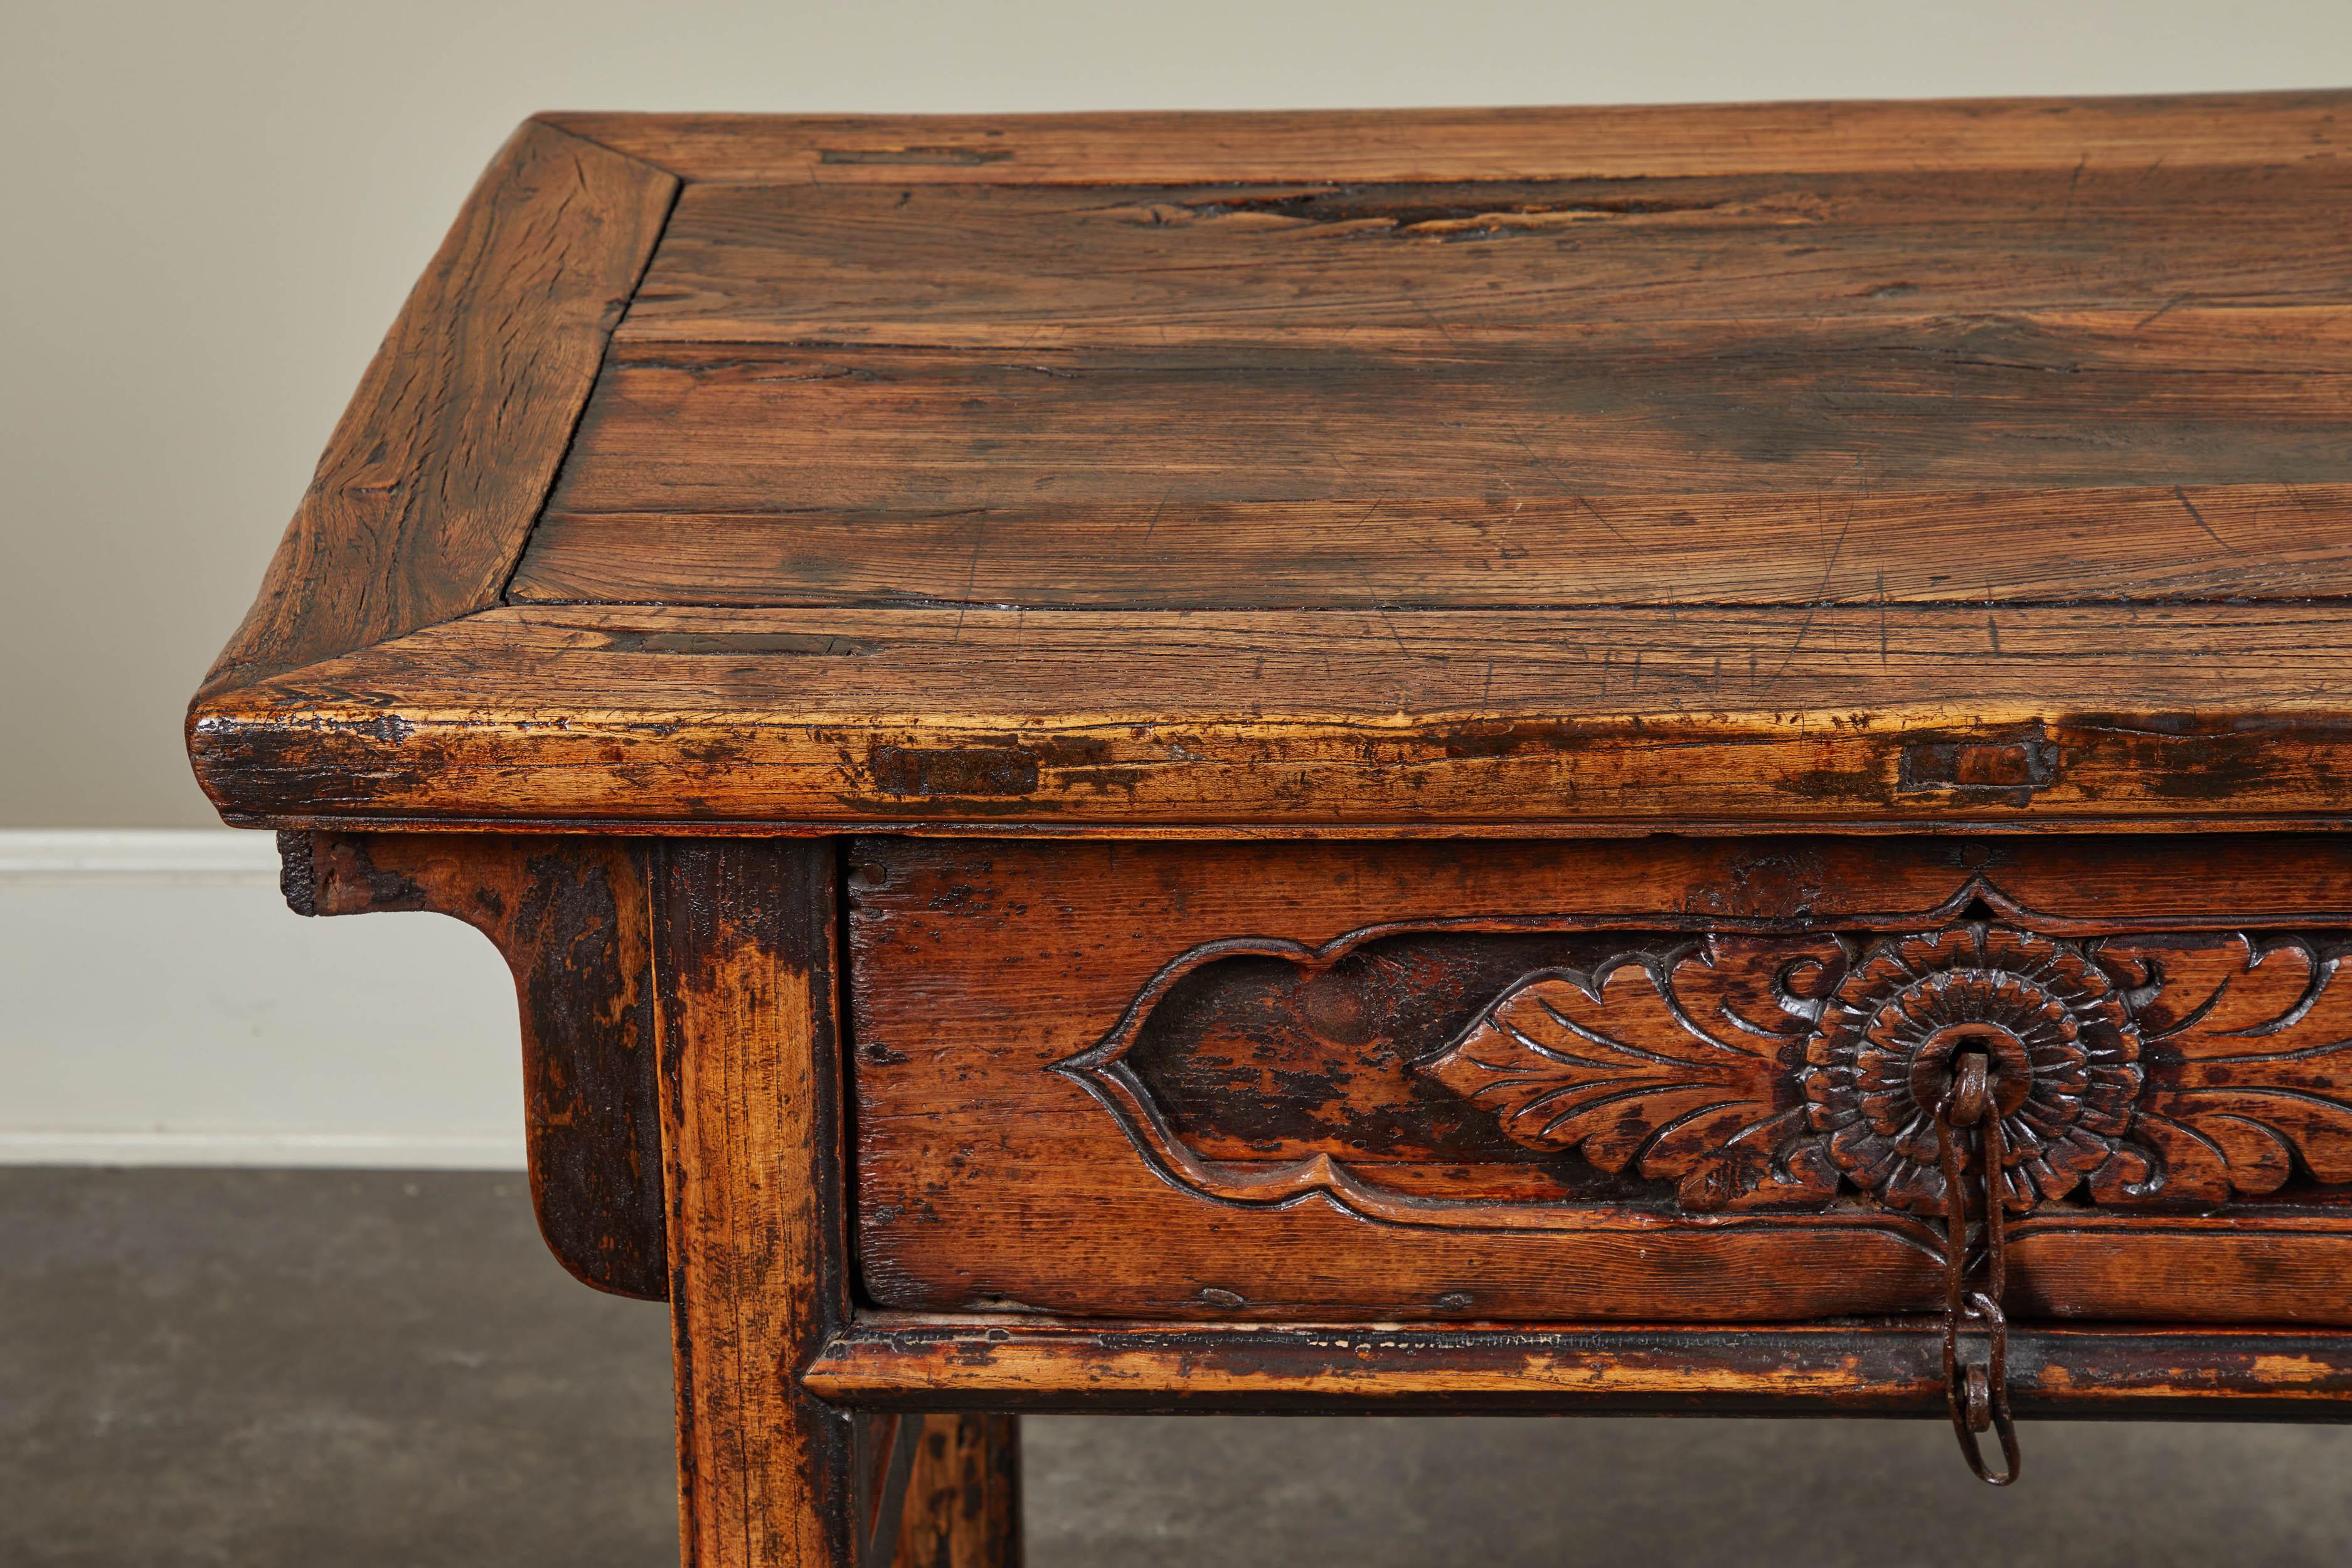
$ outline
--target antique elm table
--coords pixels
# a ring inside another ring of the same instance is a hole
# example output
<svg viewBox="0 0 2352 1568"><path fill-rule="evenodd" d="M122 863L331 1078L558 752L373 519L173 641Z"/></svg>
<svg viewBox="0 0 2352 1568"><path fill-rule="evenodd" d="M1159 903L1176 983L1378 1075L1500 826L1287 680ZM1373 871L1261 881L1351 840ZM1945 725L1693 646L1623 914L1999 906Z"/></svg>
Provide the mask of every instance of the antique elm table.
<svg viewBox="0 0 2352 1568"><path fill-rule="evenodd" d="M2014 1468L2011 1415L2340 1417L2352 1402L2352 94L2201 99L1442 112L914 120L551 115L527 123L494 161L365 376L248 615L192 706L189 749L226 819L282 831L289 896L303 913L438 909L487 931L518 977L534 1199L553 1252L589 1285L672 1303L686 1559L697 1564L1010 1563L1018 1553L1014 1415L1029 1410L1948 1412L1981 1474Z"/></svg>

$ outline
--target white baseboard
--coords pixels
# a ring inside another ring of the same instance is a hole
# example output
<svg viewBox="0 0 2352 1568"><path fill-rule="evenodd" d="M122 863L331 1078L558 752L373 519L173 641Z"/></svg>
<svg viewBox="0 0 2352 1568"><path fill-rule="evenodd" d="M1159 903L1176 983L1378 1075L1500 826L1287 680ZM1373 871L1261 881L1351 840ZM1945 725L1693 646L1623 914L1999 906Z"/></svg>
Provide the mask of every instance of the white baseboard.
<svg viewBox="0 0 2352 1568"><path fill-rule="evenodd" d="M431 1134L289 1134L233 1131L213 1134L156 1132L82 1134L0 1133L0 1165L134 1166L280 1166L326 1168L504 1170L520 1168L523 1162L520 1139Z"/></svg>
<svg viewBox="0 0 2352 1568"><path fill-rule="evenodd" d="M0 883L15 884L89 881L102 878L177 884L196 881L275 885L278 863L273 833L209 829L205 830L0 830Z"/></svg>
<svg viewBox="0 0 2352 1568"><path fill-rule="evenodd" d="M0 1164L176 1165L517 1169L522 1165L520 1073L515 998L504 962L479 935L444 916L416 915L305 920L288 910L277 892L277 860L270 834L229 831L0 831Z"/></svg>

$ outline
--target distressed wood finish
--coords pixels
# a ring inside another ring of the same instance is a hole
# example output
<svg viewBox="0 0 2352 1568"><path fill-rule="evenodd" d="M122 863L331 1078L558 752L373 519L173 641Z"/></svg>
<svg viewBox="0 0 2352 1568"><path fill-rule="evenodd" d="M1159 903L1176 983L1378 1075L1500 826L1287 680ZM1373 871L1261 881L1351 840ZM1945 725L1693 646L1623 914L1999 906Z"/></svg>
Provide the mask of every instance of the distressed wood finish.
<svg viewBox="0 0 2352 1568"><path fill-rule="evenodd" d="M1727 1329L1492 1323L1449 1330L1301 1324L1213 1326L940 1318L877 1312L831 1341L804 1379L811 1389L848 1407L887 1409L966 1405L1036 1412L1545 1413L1917 1416L1943 1414L1935 1328L1921 1322ZM2342 1335L2271 1330L2075 1329L2050 1326L2011 1335L2019 1413L2041 1416L2340 1419L2352 1393L2352 1356Z"/></svg>
<svg viewBox="0 0 2352 1568"><path fill-rule="evenodd" d="M977 1414L898 1414L862 1412L854 1418L858 1483L856 1517L864 1532L858 1563L866 1568L1018 1568L1022 1556L1017 1416Z"/></svg>
<svg viewBox="0 0 2352 1568"><path fill-rule="evenodd" d="M1699 176L1748 171L2044 170L2164 161L2171 166L2341 161L2352 151L2352 93L2309 92L2119 98L1347 111L850 117L556 113L548 121L701 183L923 184L1060 183L1503 180Z"/></svg>
<svg viewBox="0 0 2352 1568"><path fill-rule="evenodd" d="M551 821L1038 823L1114 828L1584 824L1817 823L1888 827L2208 820L2242 826L2339 813L2352 774L2352 622L2331 605L2162 607L1596 611L1570 622L1536 612L1059 612L536 607L493 611L250 688L244 719L196 738L199 771L253 820L401 817ZM1984 769L1963 777L1954 746L1978 750Z"/></svg>
<svg viewBox="0 0 2352 1568"><path fill-rule="evenodd" d="M816 830L886 824L1112 831L1536 832L1675 826L2259 825L2336 818L2352 768L2352 654L2341 625L2352 533L2352 222L2338 93L2168 100L930 120L557 116L525 131L373 374L433 420L364 392L340 443L391 475L317 492L395 497L394 520L306 508L278 577L320 581L324 538L436 562L427 594L376 559L331 578L366 624L273 586L191 721L198 774L234 821L318 827L404 821ZM603 194L532 227L575 148ZM583 251L545 320L541 292L501 305L567 245ZM519 330L541 382L475 350Z"/></svg>
<svg viewBox="0 0 2352 1568"><path fill-rule="evenodd" d="M2299 162L2204 168L2167 163L2057 169L2042 177L1990 170L1829 175L1782 170L1702 178L1435 183L1039 186L688 186L619 340L629 346L723 341L1037 350L1269 346L1449 350L1545 348L1562 357L1604 348L1646 360L1705 350L1854 348L1885 357L1942 352L1958 367L2009 358L2022 371L2072 340L2076 371L2112 373L2157 367L2253 370L2250 343L2274 338L2284 370L2336 363L2347 280L2329 258L2344 239L2345 167ZM2145 329L2123 303L2168 284L2180 302ZM1101 270L1067 272L1080 254Z"/></svg>
<svg viewBox="0 0 2352 1568"><path fill-rule="evenodd" d="M192 727L234 709L236 686L387 640L496 603L557 467L611 331L634 290L677 188L674 177L544 124L520 128L487 171L368 369L278 550L255 605L215 664L191 713Z"/></svg>
<svg viewBox="0 0 2352 1568"><path fill-rule="evenodd" d="M665 842L656 850L652 901L677 1381L683 1561L692 1568L767 1568L783 1563L852 1567L859 1548L856 1456L851 1420L801 1391L796 1374L848 1318L849 1301L839 1045L835 1015L835 859L830 845L755 841L719 843Z"/></svg>
<svg viewBox="0 0 2352 1568"><path fill-rule="evenodd" d="M1311 603L1335 609L1486 610L1718 604L1891 606L1968 598L1992 606L2063 601L2164 602L2340 597L2352 559L2352 486L2322 485L1916 492L1838 497L1624 494L1597 501L1550 497L1342 506L1299 500L810 513L549 511L509 589L515 604L711 601L750 607L908 608L962 602L1049 609L1282 610Z"/></svg>
<svg viewBox="0 0 2352 1568"><path fill-rule="evenodd" d="M1943 1187L1915 1116L1912 1062L1874 1062L1960 1030L2019 1041L2010 1163L2012 1301L2042 1317L2352 1323L2352 1073L2336 956L2352 942L2352 841L2332 837L2210 842L2152 838L1976 842L1797 839L1581 845L1199 846L857 841L850 875L863 1278L879 1305L925 1311L1029 1310L1134 1317L1754 1321L1922 1310L1933 1301Z"/></svg>
<svg viewBox="0 0 2352 1568"><path fill-rule="evenodd" d="M1074 508L1164 504L1179 528L1154 545L1181 554L1193 507L1313 501L1359 520L1377 502L1453 503L1473 516L1507 513L1515 503L1579 506L1584 533L1633 530L1654 549L1675 543L1682 520L1612 517L1616 497L1696 496L1698 516L1738 516L1743 490L1837 516L1853 497L1987 487L2045 489L2343 484L2352 466L2330 435L2342 413L2347 358L2337 353L2308 371L2248 363L2198 370L2161 351L2101 376L2068 336L2033 346L1873 332L1846 336L1727 323L1671 353L1598 341L1577 351L1245 348L994 354L896 348L627 345L615 349L551 505L562 514L941 510L1003 497ZM2266 336L2260 325L2234 333L2231 357L2255 360ZM1964 580L1945 599L1978 597ZM2327 254L2352 256L2351 233Z"/></svg>
<svg viewBox="0 0 2352 1568"><path fill-rule="evenodd" d="M607 839L448 835L289 833L283 839L285 890L297 913L327 915L424 909L460 918L490 937L513 971L520 1005L527 1140L534 1207L544 1239L569 1272L601 1290L653 1301L668 1291L659 1130L655 1094L652 959L640 851L627 842Z"/></svg>
<svg viewBox="0 0 2352 1568"><path fill-rule="evenodd" d="M1018 1420L1009 1414L929 1415L914 1421L916 1444L892 1553L878 1562L891 1568L1020 1568L1022 1562Z"/></svg>

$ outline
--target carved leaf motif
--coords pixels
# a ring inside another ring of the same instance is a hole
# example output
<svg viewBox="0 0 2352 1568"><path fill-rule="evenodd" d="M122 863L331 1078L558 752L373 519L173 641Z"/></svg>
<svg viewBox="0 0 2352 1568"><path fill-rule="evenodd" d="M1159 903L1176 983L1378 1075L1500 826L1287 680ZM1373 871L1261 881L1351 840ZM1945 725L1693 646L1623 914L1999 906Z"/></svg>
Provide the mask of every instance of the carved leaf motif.
<svg viewBox="0 0 2352 1568"><path fill-rule="evenodd" d="M2097 1191L2102 1198L2209 1201L2274 1192L2293 1176L2296 1159L2322 1182L2352 1182L2352 1104L2342 1096L2352 1079L2352 984L2338 979L2339 959L2320 959L2304 942L2291 940L2263 946L2242 935L2109 946L2100 955L2114 970L2157 991L2138 1008L2137 1021L2151 1050L2150 1088L2138 1107L2131 1136L2163 1157L2163 1179L2129 1191Z"/></svg>
<svg viewBox="0 0 2352 1568"><path fill-rule="evenodd" d="M1722 939L1673 965L1635 955L1617 958L1589 976L1561 969L1528 977L1498 998L1454 1045L1422 1066L1422 1071L1496 1113L1506 1134L1525 1145L1546 1149L1578 1149L1601 1169L1677 1181L1685 1207L1713 1210L1736 1202L1788 1202L1825 1197L1835 1190L1836 1173L1805 1125L1790 1078L1790 1051L1811 1028L1805 999L1843 960L1842 948Z"/></svg>

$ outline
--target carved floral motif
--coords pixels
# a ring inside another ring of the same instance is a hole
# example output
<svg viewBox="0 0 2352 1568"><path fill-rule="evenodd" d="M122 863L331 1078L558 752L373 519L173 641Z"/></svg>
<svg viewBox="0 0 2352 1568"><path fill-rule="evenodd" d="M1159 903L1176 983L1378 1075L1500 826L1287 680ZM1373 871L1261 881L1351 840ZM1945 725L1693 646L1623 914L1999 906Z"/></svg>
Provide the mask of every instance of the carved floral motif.
<svg viewBox="0 0 2352 1568"><path fill-rule="evenodd" d="M1706 935L1521 975L1433 1049L1402 1040L1409 1076L1480 1108L1510 1143L1627 1177L1671 1183L1679 1210L1927 1217L1947 1201L1930 1110L1961 1047L1989 1053L2005 1148L1998 1190L2012 1213L2080 1197L2100 1205L2205 1205L2275 1192L2296 1176L2352 1185L2352 981L2338 981L2340 960L2304 938L2206 933L2076 940L1990 919L1893 936ZM1280 942L1226 943L1171 964L1103 1042L1056 1068L1087 1085L1173 1181L1234 1202L1287 1202L1315 1192L1374 1217L1412 1224L1541 1225L1543 1210L1433 1197L1332 1149L1268 1165L1206 1157L1192 1149L1126 1057L1161 998L1184 977L1234 956L1276 957L1330 979L1354 937L1318 949Z"/></svg>
<svg viewBox="0 0 2352 1568"><path fill-rule="evenodd" d="M1932 1110L1958 1049L1973 1044L1991 1056L2005 1146L2004 1207L2023 1211L2042 1198L2061 1199L2116 1157L2142 1084L2138 1036L2117 986L2075 945L2000 926L1972 925L1878 944L1853 967L1823 1009L1800 1079L1828 1156L1848 1177L1894 1207L1926 1213L1942 1213L1947 1195Z"/></svg>
<svg viewBox="0 0 2352 1568"><path fill-rule="evenodd" d="M1859 954L1813 941L1717 939L1668 972L1631 958L1591 979L1564 974L1532 977L1496 1000L1460 1040L1422 1065L1428 1076L1496 1111L1507 1134L1531 1146L1570 1147L1611 1171L1638 1158L1641 1175L1677 1179L1684 1208L1827 1197L1840 1176L1897 1210L1941 1214L1946 1193L1930 1109L1958 1048L1969 1044L1991 1054L2007 1152L2000 1184L2005 1208L2021 1212L2087 1188L2103 1204L2210 1202L2276 1191L2300 1165L2322 1182L2352 1182L2352 986L2331 985L2337 964L2294 939L2263 946L2242 934L2080 945L1997 924L1976 923L1876 943ZM1768 1042L1802 1036L1802 1064L1783 1074ZM1768 996L1779 1010L1738 1006Z"/></svg>

